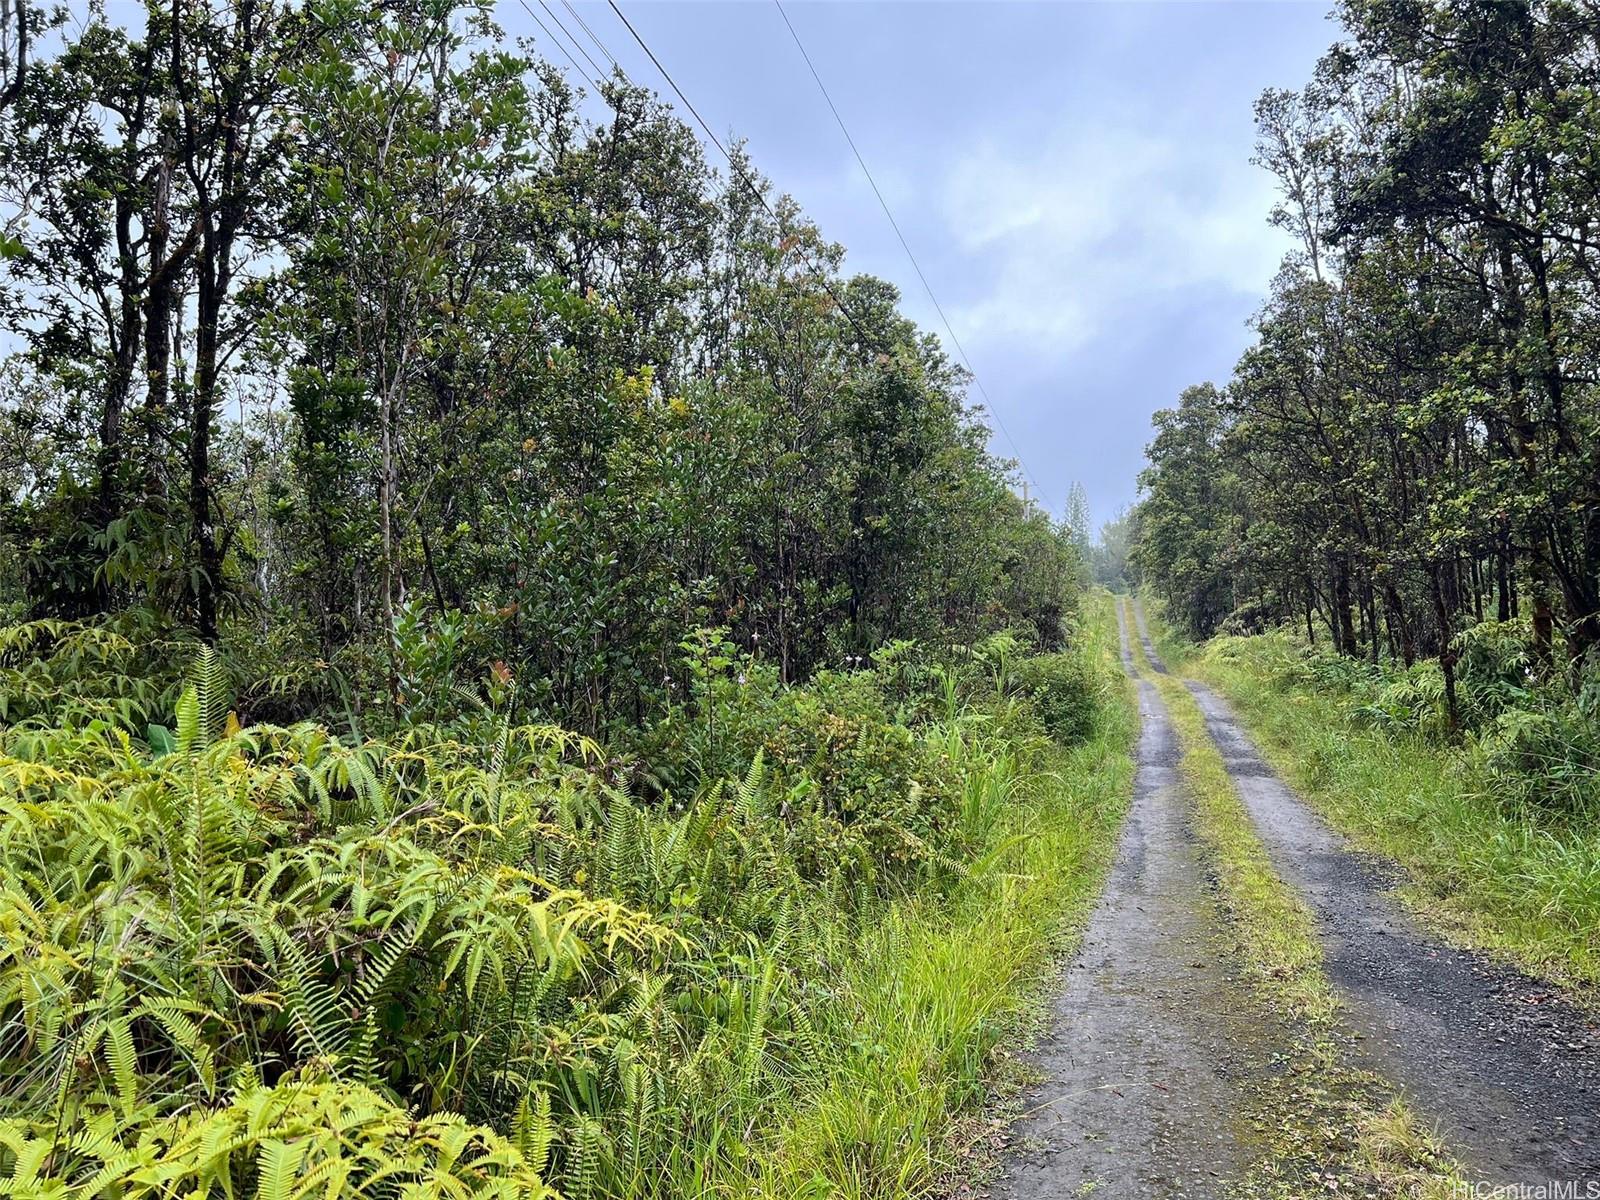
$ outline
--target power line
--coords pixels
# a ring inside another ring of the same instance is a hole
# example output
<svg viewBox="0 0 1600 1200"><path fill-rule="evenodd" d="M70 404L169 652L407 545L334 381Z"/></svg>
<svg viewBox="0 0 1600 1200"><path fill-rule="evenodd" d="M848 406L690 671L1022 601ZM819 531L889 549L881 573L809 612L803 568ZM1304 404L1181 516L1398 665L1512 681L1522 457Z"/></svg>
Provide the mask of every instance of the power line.
<svg viewBox="0 0 1600 1200"><path fill-rule="evenodd" d="M581 78L585 72L564 44L552 34L548 28L532 9L525 0L517 1L543 33L548 41L556 46Z"/></svg>
<svg viewBox="0 0 1600 1200"><path fill-rule="evenodd" d="M1028 470L1022 456L953 328L928 279L900 227L873 175L780 0L772 0L856 159L962 361L984 401L986 408L1015 455L1022 470L1048 508L1050 500Z"/></svg>
<svg viewBox="0 0 1600 1200"><path fill-rule="evenodd" d="M684 94L618 8L613 2L612 8L689 110L713 143L728 161L733 172L762 205L775 222L779 219L759 187L752 182L722 144ZM864 345L875 342L867 334L831 286L824 272L814 263L810 263L825 291L849 322ZM564 44L555 37L529 6L526 0L517 0L521 6L545 34L547 38L557 46L581 77L583 71ZM618 61L574 10L573 14L583 26L598 47L625 81L632 85L633 81ZM544 0L537 0L554 22L571 39L571 34L549 9ZM768 326L776 333L776 329L767 321ZM581 53L582 47L573 39Z"/></svg>
<svg viewBox="0 0 1600 1200"><path fill-rule="evenodd" d="M595 74L591 78L598 88L607 74L588 53L584 46L565 26L555 12L545 0L537 0L540 7L589 64Z"/></svg>
<svg viewBox="0 0 1600 1200"><path fill-rule="evenodd" d="M755 197L776 223L780 219L761 189L756 186L717 136L620 8L616 0L606 0L609 6L713 144L727 161L734 174ZM880 341L869 336L831 285L826 273L813 263L813 268L822 287L855 331L862 342L883 349Z"/></svg>
<svg viewBox="0 0 1600 1200"><path fill-rule="evenodd" d="M570 0L562 0L563 5L601 53L611 65L614 71L622 72L622 68L616 59L588 24L574 5Z"/></svg>

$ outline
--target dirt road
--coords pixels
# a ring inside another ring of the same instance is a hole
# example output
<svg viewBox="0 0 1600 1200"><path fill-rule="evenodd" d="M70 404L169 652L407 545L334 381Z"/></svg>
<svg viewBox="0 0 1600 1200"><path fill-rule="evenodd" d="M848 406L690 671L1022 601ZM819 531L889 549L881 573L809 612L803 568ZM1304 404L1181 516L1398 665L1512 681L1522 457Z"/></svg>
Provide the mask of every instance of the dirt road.
<svg viewBox="0 0 1600 1200"><path fill-rule="evenodd" d="M1156 688L1141 680L1138 684L1141 725L1132 802L1106 888L1053 1006L1051 1030L1032 1057L1046 1082L1026 1097L1004 1174L991 1192L997 1198L1070 1197L1085 1188L1109 1197L1224 1196L1251 1160L1247 1131L1240 1127L1244 1087L1271 1059L1270 1029L1254 1019L1245 984L1232 974L1222 949L1224 932L1187 817L1177 772L1179 746ZM1124 665L1133 673L1126 623L1119 611Z"/></svg>
<svg viewBox="0 0 1600 1200"><path fill-rule="evenodd" d="M1122 662L1137 680L1141 723L1133 801L1106 888L1053 1006L1050 1032L1033 1057L1046 1081L1026 1099L1003 1176L990 1193L999 1200L1095 1193L1131 1197L1224 1196L1249 1166L1254 1149L1243 1115L1249 1085L1267 1070L1282 1033L1229 966L1224 931L1178 779L1178 743L1160 695L1134 668L1127 614L1118 606ZM1355 1062L1388 1080L1476 1182L1538 1184L1553 1180L1600 1183L1600 1030L1547 985L1448 945L1419 924L1392 895L1395 872L1353 851L1276 777L1222 701L1199 683L1189 683L1230 776L1280 877L1301 893L1314 913L1328 976L1341 1000L1341 1025ZM1154 669L1164 672L1141 603L1132 609L1142 647Z"/></svg>

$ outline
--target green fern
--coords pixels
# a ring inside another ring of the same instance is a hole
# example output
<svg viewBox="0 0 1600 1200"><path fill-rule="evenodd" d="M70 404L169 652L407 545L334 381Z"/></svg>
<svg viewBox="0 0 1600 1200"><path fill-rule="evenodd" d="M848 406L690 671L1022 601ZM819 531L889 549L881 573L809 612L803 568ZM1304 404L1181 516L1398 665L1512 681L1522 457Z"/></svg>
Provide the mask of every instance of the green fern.
<svg viewBox="0 0 1600 1200"><path fill-rule="evenodd" d="M552 1109L550 1093L546 1088L536 1088L523 1094L513 1124L515 1146L531 1170L542 1175L546 1170L557 1129L551 1115Z"/></svg>

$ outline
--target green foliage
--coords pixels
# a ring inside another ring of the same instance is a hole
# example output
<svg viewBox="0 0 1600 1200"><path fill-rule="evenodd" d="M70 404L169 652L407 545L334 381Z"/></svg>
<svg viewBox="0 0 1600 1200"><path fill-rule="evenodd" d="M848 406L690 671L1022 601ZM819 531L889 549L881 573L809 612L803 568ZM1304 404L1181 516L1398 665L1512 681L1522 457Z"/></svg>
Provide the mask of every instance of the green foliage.
<svg viewBox="0 0 1600 1200"><path fill-rule="evenodd" d="M1019 684L1029 698L1045 730L1060 743L1069 746L1085 739L1093 732L1096 715L1102 704L1099 674L1080 651L1034 656L1023 661L1016 673Z"/></svg>
<svg viewBox="0 0 1600 1200"><path fill-rule="evenodd" d="M687 699L672 706L641 742L639 754L664 766L652 772L650 783L670 796L715 785L716 780L736 777L745 763L760 762L788 830L790 852L803 877L838 888L902 886L955 848L958 785L940 745L895 718L875 671L820 672L805 689L783 687L774 670L734 651L716 630L687 641ZM905 673L889 668L903 682Z"/></svg>
<svg viewBox="0 0 1600 1200"><path fill-rule="evenodd" d="M764 1160L755 1187L733 1191L777 1199L822 1194L853 1198L922 1194L970 1167L970 1143L947 1138L950 1116L984 1096L983 1071L991 1051L1015 1037L1039 990L1048 987L1071 927L1091 904L1110 860L1131 780L1130 746L1138 725L1131 688L1115 665L1115 628L1110 611L1099 604L1082 631L1086 652L1105 685L1106 706L1092 738L1066 751L1036 736L1032 751L1049 771L1042 776L1027 768L1024 757L1005 755L1004 716L989 710L968 712L960 723L942 726L959 775L967 782L970 814L989 827L988 851L968 865L941 906L911 895L864 936L860 954L827 984L840 1000L833 1017L843 1050L812 1103L797 1112Z"/></svg>
<svg viewBox="0 0 1600 1200"><path fill-rule="evenodd" d="M716 177L691 131L651 93L618 79L603 85L604 121L554 68L508 50L480 7L449 3L419 12L275 0L240 11L147 7L127 28L92 13L81 28L58 28L0 142L0 180L39 200L14 270L24 283L3 320L27 351L6 364L0 408L17 450L0 459L0 604L42 616L82 618L138 606L259 659L239 699L247 715L292 721L313 712L378 732L449 717L453 693L502 663L521 706L591 733L619 731L660 710L685 629L722 624L791 683L898 639L951 646L1015 622L1051 647L1083 584L1083 533L1021 501L965 394L966 374L904 316L888 283L842 274L842 254L785 198L761 205L741 180ZM207 166L231 128L247 130L248 180ZM178 138L165 97L209 121ZM189 322L182 296L206 300L208 321ZM174 364L195 363L194 397ZM195 181L225 174L227 195Z"/></svg>
<svg viewBox="0 0 1600 1200"><path fill-rule="evenodd" d="M1091 553L1092 573L1096 583L1117 592L1127 591L1134 578L1129 558L1134 536L1136 531L1132 514L1126 509L1121 509L1112 520L1103 524Z"/></svg>
<svg viewBox="0 0 1600 1200"><path fill-rule="evenodd" d="M517 1143L449 1114L419 1117L368 1088L335 1082L311 1069L269 1088L247 1075L222 1106L142 1121L131 1103L119 1114L101 1114L86 1120L81 1136L62 1145L55 1122L0 1117L0 1174L12 1195L159 1197L180 1189L188 1193L238 1195L257 1200L298 1200L309 1195L367 1197L390 1194L394 1189L493 1200L541 1200L558 1197L540 1178L541 1164ZM118 1073L130 1096L135 1088L133 1035L119 1025L123 1064Z"/></svg>
<svg viewBox="0 0 1600 1200"><path fill-rule="evenodd" d="M929 914L994 883L991 866L1039 797L1040 713L1064 732L1082 717L1062 666L1016 689L973 643L1015 626L1029 645L1059 650L1084 583L1082 512L1063 525L1020 499L965 396L966 378L879 279L843 276L842 254L785 198L766 205L708 169L694 135L654 96L619 79L602 86L605 121L549 66L507 51L479 6L264 2L240 8L147 5L128 22L39 14L39 58L0 138L0 180L34 207L5 247L13 279L0 320L23 348L0 377L0 617L0 700L0 1189L21 1195L286 1194L723 1195L758 1186L773 1129L859 1061L860 1011L840 982ZM1083 873L1038 885L1034 928L1009 930L1004 954L1033 953L1050 898L1082 894ZM963 1028L962 1088L972 1091L989 1033ZM1094 828L1060 835L1086 857ZM982 1003L1008 1002L1001 971Z"/></svg>
<svg viewBox="0 0 1600 1200"><path fill-rule="evenodd" d="M1201 638L1209 636L1232 608L1233 599L1224 565L1229 514L1228 497L1234 483L1229 472L1218 468L1218 443L1222 429L1221 395L1209 384L1185 389L1177 408L1156 413L1157 436L1148 449L1151 465L1139 479L1148 494L1138 509L1138 539L1131 558L1141 576L1153 582L1186 633Z"/></svg>
<svg viewBox="0 0 1600 1200"><path fill-rule="evenodd" d="M174 697L159 721L105 717L136 690L113 682L130 646L108 631L41 621L0 632L0 645L49 651L30 705L58 704L71 719L53 726L37 711L0 731L0 1069L12 1083L0 1104L0 1175L14 1189L149 1192L178 1179L271 1197L308 1186L357 1197L399 1182L500 1195L669 1193L680 1172L748 1170L747 1133L821 1084L855 1033L830 991L830 973L868 953L887 906L908 895L934 905L984 872L1046 752L1030 695L1048 695L1067 658L1009 660L1028 689L913 726L893 719L881 682L902 664L819 676L809 687L788 687L712 629L684 640L686 692L623 759L559 728L506 721L509 686L493 681L445 727L418 719L392 741L337 737L318 724L240 726L222 656L207 646L158 694ZM632 795L627 779L648 780L649 801Z"/></svg>
<svg viewBox="0 0 1600 1200"><path fill-rule="evenodd" d="M1461 751L1485 774L1481 787L1510 813L1531 815L1533 819L1588 817L1600 811L1600 794L1595 784L1600 758L1600 721L1583 693L1573 694L1566 679L1537 680L1532 671L1533 651L1529 624L1485 622L1460 634L1453 644L1460 658L1457 699L1465 741ZM1378 666L1319 651L1281 636L1251 640L1217 639L1215 653L1223 658L1246 657L1267 679L1280 685L1315 688L1339 699L1354 723L1399 738L1414 738L1440 745L1453 741L1456 731L1450 722L1443 676L1436 664Z"/></svg>
<svg viewBox="0 0 1600 1200"><path fill-rule="evenodd" d="M87 726L100 721L136 733L169 711L177 696L181 677L162 666L188 643L138 609L107 622L79 623L46 617L0 629L0 723L16 726L43 725Z"/></svg>
<svg viewBox="0 0 1600 1200"><path fill-rule="evenodd" d="M1476 742L1496 795L1513 810L1553 813L1587 822L1600 813L1600 719L1572 704L1544 704L1529 709L1512 708L1502 711Z"/></svg>

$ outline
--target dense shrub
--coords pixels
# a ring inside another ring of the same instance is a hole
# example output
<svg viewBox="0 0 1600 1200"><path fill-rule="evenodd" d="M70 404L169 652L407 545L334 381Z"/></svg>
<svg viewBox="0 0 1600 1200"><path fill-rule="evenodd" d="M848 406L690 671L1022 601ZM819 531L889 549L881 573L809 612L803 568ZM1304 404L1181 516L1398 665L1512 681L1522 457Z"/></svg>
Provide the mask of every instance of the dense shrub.
<svg viewBox="0 0 1600 1200"><path fill-rule="evenodd" d="M1260 600L1246 600L1237 604L1231 613L1218 625L1218 632L1227 635L1252 635L1260 633L1271 627L1275 614L1272 605Z"/></svg>
<svg viewBox="0 0 1600 1200"><path fill-rule="evenodd" d="M784 796L778 816L789 830L791 849L806 879L821 882L842 872L854 881L900 882L946 850L953 830L956 791L949 765L917 730L895 718L874 671L821 672L804 688L782 686L774 669L733 651L714 633L694 643L688 660L691 697L673 707L639 740L635 751L648 766L650 782L668 802L738 775L759 758Z"/></svg>
<svg viewBox="0 0 1600 1200"><path fill-rule="evenodd" d="M1366 700L1352 709L1356 720L1367 727L1399 733L1417 733L1440 737L1446 730L1444 676L1435 662L1417 663L1409 669L1395 668L1385 675L1343 680L1346 691L1354 700Z"/></svg>
<svg viewBox="0 0 1600 1200"><path fill-rule="evenodd" d="M1098 705L1098 680L1093 668L1082 652L1071 651L1026 658L1019 663L1016 672L1021 689L1030 698L1044 728L1058 742L1068 745L1084 740L1091 734Z"/></svg>
<svg viewBox="0 0 1600 1200"><path fill-rule="evenodd" d="M835 705L823 694L789 693L779 723L762 748L778 777L791 784L793 800L787 819L802 831L798 853L802 869L815 878L850 862L866 875L903 878L944 851L954 828L956 787L948 768L919 735L863 705Z"/></svg>
<svg viewBox="0 0 1600 1200"><path fill-rule="evenodd" d="M146 744L101 721L77 731L19 727L0 734L0 929L0 1071L10 1082L0 1103L0 1144L46 1137L50 1129L94 1128L123 1150L187 1134L159 1123L252 1094L239 1072L253 1072L271 1086L293 1069L314 1067L396 1105L460 1110L479 1120L497 1119L548 1088L573 1095L593 1064L615 1054L614 1033L595 1037L582 1062L540 1034L550 1022L582 1028L594 996L652 969L668 969L683 941L650 915L587 892L567 864L580 813L604 803L605 784L583 765L598 749L554 730L506 727L498 745L480 749L421 735L400 744L342 743L317 726L240 728L220 707L221 672L211 663L179 701L173 730L154 729ZM558 1104L556 1122L570 1134L581 1111ZM576 1143L558 1139L558 1161L567 1162ZM481 1057L461 1060L463 1043Z"/></svg>
<svg viewBox="0 0 1600 1200"><path fill-rule="evenodd" d="M1458 634L1453 644L1458 657L1456 668L1462 722L1470 728L1486 726L1508 711L1529 707L1542 699L1534 694L1541 689L1535 679L1534 639L1531 622L1525 618L1505 622L1483 621ZM1542 698L1562 700L1565 696L1551 695Z"/></svg>
<svg viewBox="0 0 1600 1200"><path fill-rule="evenodd" d="M181 684L181 671L170 668L172 661L182 661L194 643L176 636L144 610L134 609L107 621L87 623L46 618L0 628L0 724L42 723L75 727L101 720L137 733L163 713L170 712Z"/></svg>
<svg viewBox="0 0 1600 1200"><path fill-rule="evenodd" d="M539 1196L547 1180L568 1194L652 1194L701 1156L737 1160L755 1116L825 1067L818 1028L829 1020L829 978L886 899L914 888L936 895L981 850L1042 740L1035 694L1073 696L1065 658L1041 668L1032 690L908 726L894 718L879 669L828 673L799 688L710 633L690 639L678 700L622 756L555 727L508 722L509 682L493 678L443 726L419 720L385 740L341 737L314 723L240 725L219 658L208 652L169 710L157 712L170 683L93 685L133 644L76 627L4 632L0 645L45 647L49 674L19 660L27 718L0 726L0 1124L0 1176L16 1189L72 1187L144 1197L161 1181L210 1179L248 1195L283 1170L480 1196ZM44 714L52 695L70 698L71 722L52 726ZM360 1130L343 1139L322 1137L327 1121ZM57 1144L69 1130L92 1130L91 1140Z"/></svg>
<svg viewBox="0 0 1600 1200"><path fill-rule="evenodd" d="M1582 712L1574 702L1523 709L1512 708L1504 710L1475 742L1493 783L1493 792L1501 803L1534 808L1559 815L1592 817L1600 813L1600 722Z"/></svg>

